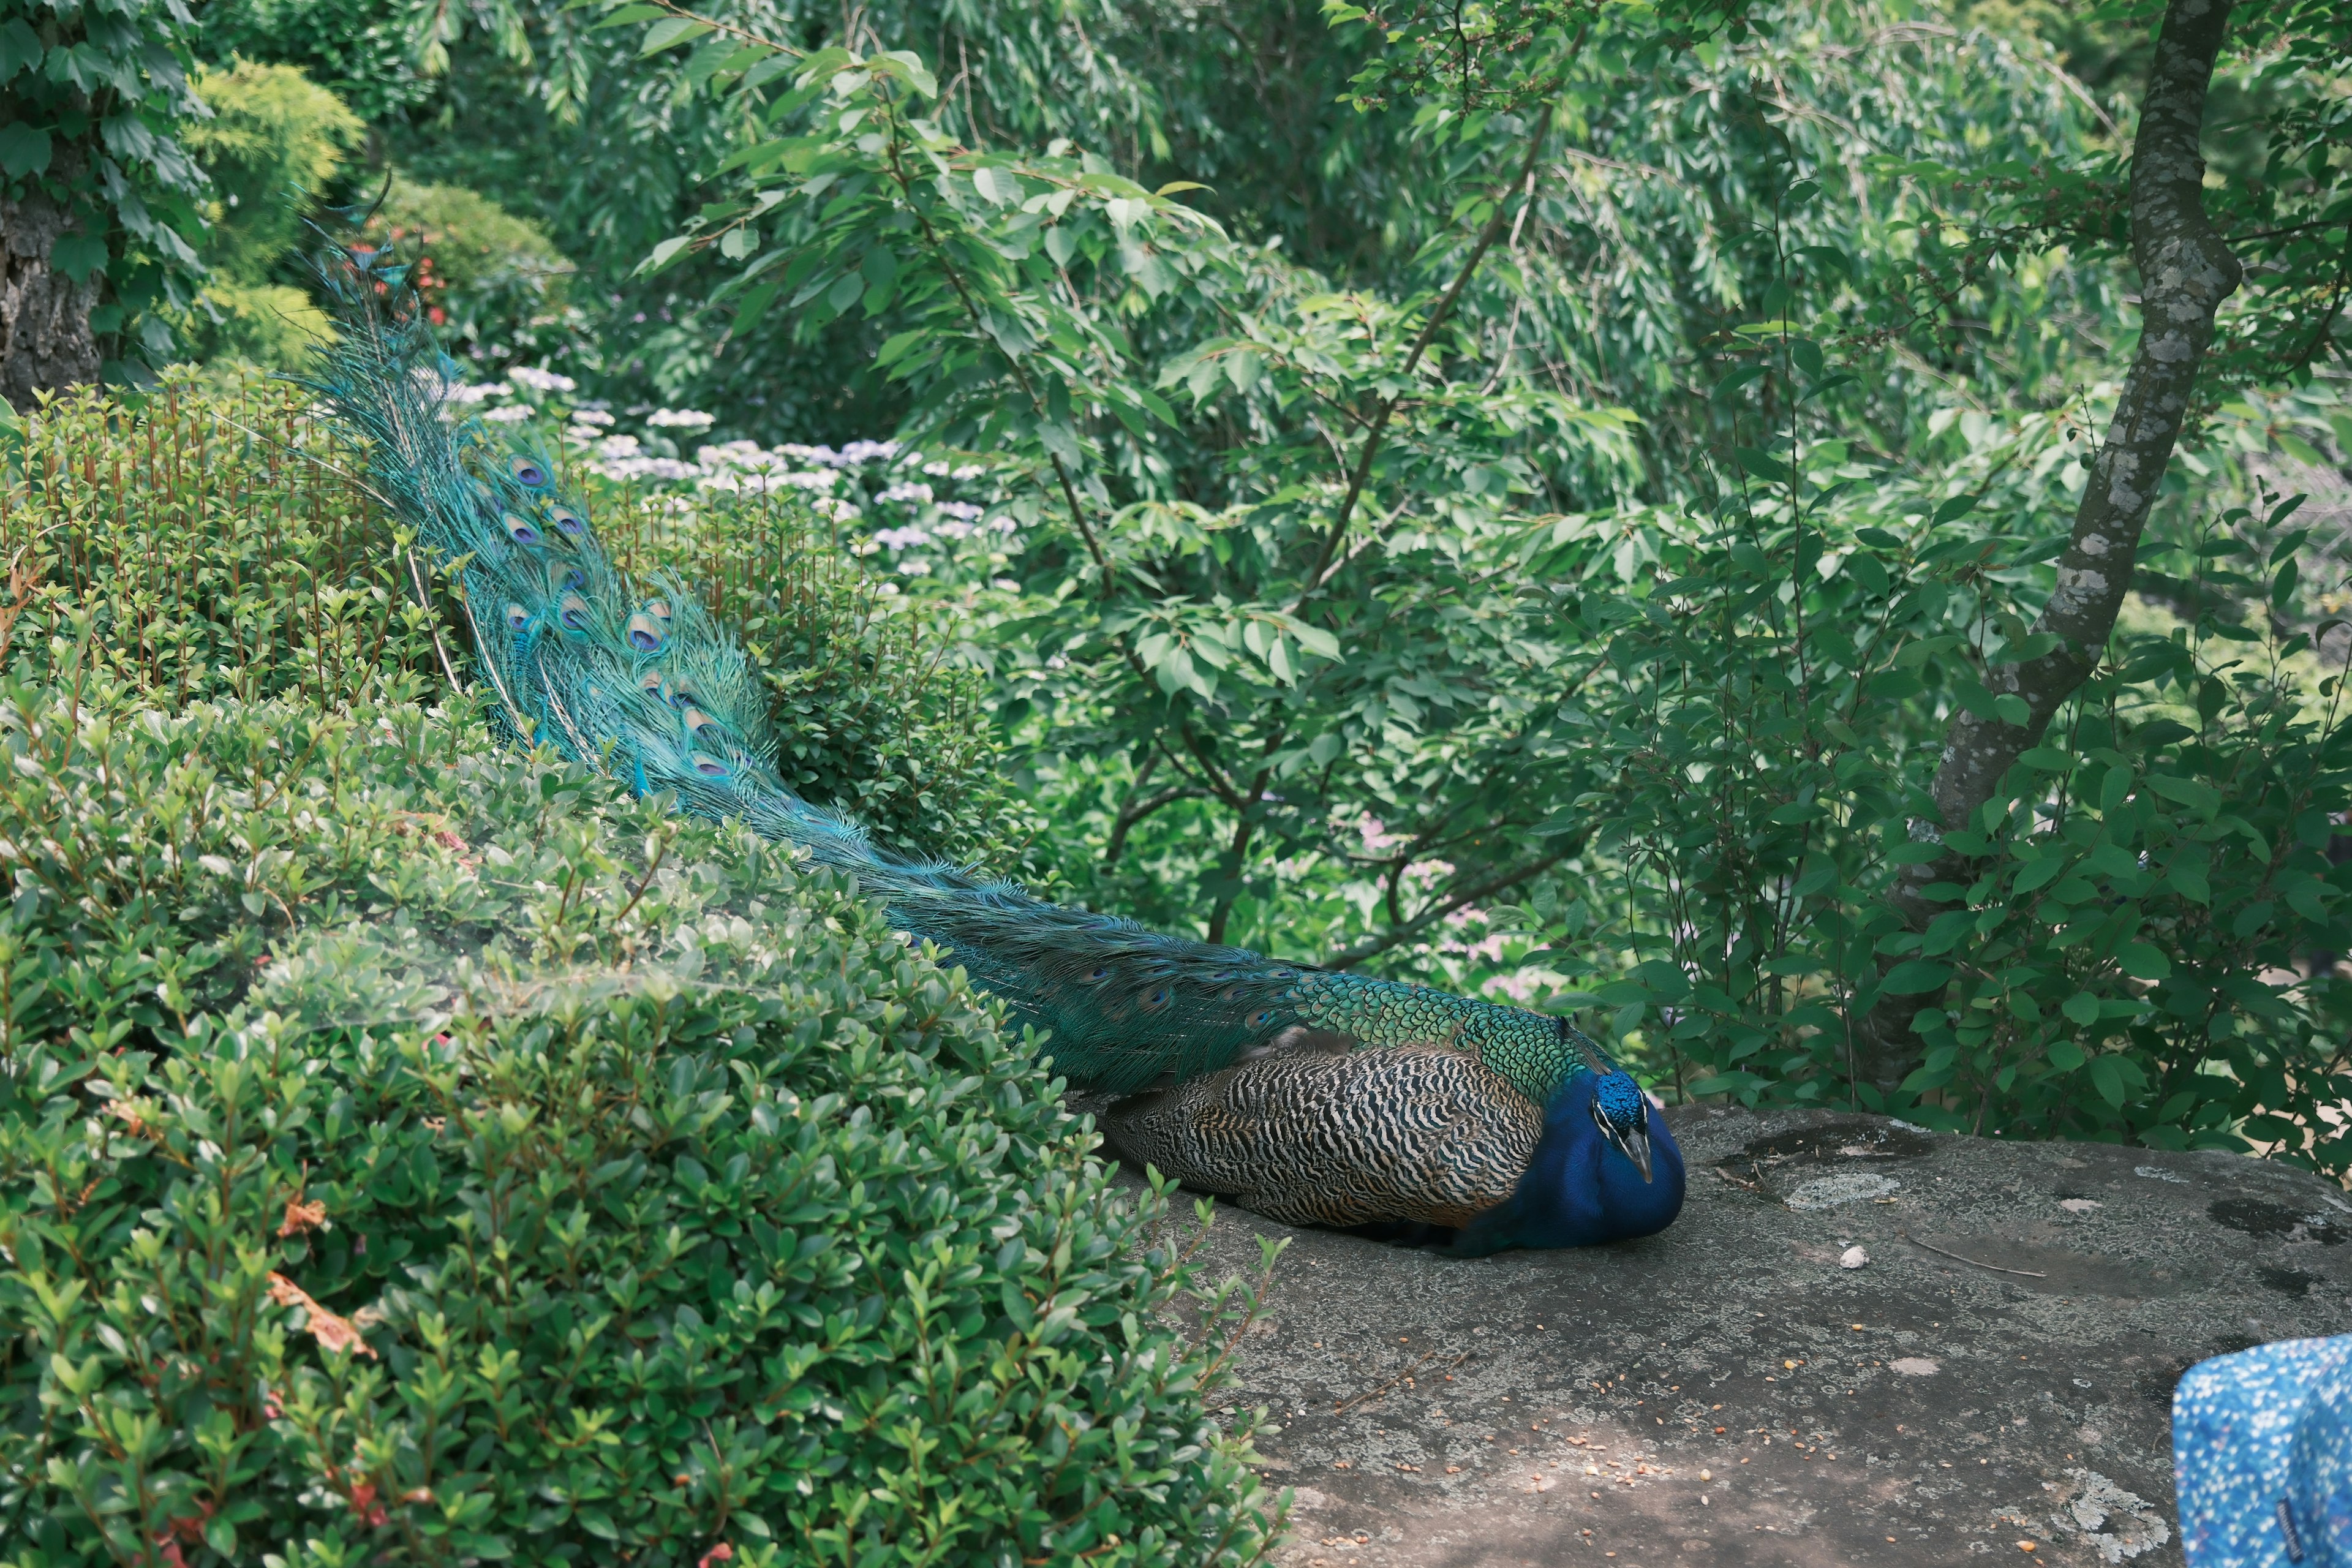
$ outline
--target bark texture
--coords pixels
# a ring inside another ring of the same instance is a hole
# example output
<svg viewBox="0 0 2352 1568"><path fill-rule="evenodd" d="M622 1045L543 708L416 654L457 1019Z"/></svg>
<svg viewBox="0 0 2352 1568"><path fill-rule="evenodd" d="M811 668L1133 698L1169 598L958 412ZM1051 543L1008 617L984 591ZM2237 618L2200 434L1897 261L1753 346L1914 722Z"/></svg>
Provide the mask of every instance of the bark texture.
<svg viewBox="0 0 2352 1568"><path fill-rule="evenodd" d="M2049 653L1990 671L1990 690L2022 699L2029 714L2022 725L1962 712L1950 727L1931 792L1939 820L1913 822L1913 838L1939 843L1944 833L1966 828L2022 752L2037 744L2058 710L2083 685L2103 655L2131 581L2138 542L2184 422L2221 302L2240 285L2242 268L2203 211L2200 134L2211 71L2227 31L2231 0L2170 0L2162 23L2135 144L2131 177L2132 253L2140 282L2144 330L2110 427L2095 456L2052 596L2032 629L2057 639ZM1865 1070L1883 1090L1894 1088L1915 1064L1917 1045L1907 1024L1918 1000L1897 997L1881 1005L1862 1031L1871 1058ZM1948 851L1931 862L1902 868L1892 900L1906 921L1917 930L1944 907L1923 896L1932 882L1968 879L1960 857Z"/></svg>
<svg viewBox="0 0 2352 1568"><path fill-rule="evenodd" d="M20 203L0 198L0 395L20 411L30 410L37 391L61 392L70 385L98 381L101 362L89 320L98 295L99 273L79 285L52 268L49 258L55 242L77 226L51 202L37 192Z"/></svg>

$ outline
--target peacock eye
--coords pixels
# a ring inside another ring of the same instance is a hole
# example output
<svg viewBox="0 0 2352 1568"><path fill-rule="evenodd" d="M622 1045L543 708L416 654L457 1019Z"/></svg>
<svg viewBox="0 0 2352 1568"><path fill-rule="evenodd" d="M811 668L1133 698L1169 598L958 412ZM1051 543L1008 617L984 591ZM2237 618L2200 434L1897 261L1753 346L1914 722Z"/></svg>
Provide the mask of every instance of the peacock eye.
<svg viewBox="0 0 2352 1568"><path fill-rule="evenodd" d="M662 695L665 683L660 671L648 669L639 677L638 685L644 692L657 697Z"/></svg>
<svg viewBox="0 0 2352 1568"><path fill-rule="evenodd" d="M550 482L551 477L546 468L537 460L527 456L516 456L509 460L509 471L518 482L530 489L542 488Z"/></svg>
<svg viewBox="0 0 2352 1568"><path fill-rule="evenodd" d="M655 599L646 602L643 607L646 614L665 624L672 619L672 608L666 600Z"/></svg>
<svg viewBox="0 0 2352 1568"><path fill-rule="evenodd" d="M567 630L586 632L591 623L591 614L588 605L579 594L566 594L562 601L559 616L561 623Z"/></svg>
<svg viewBox="0 0 2352 1568"><path fill-rule="evenodd" d="M530 623L530 617L526 610L520 604L509 603L505 610L506 618L510 630L519 634L526 630Z"/></svg>
<svg viewBox="0 0 2352 1568"><path fill-rule="evenodd" d="M584 573L578 568L574 567L566 570L563 574L563 585L568 590L576 592L584 591L587 582Z"/></svg>
<svg viewBox="0 0 2352 1568"><path fill-rule="evenodd" d="M527 520L510 510L502 515L501 521L508 533L516 544L537 547L543 540L540 531Z"/></svg>
<svg viewBox="0 0 2352 1568"><path fill-rule="evenodd" d="M583 536L586 531L586 521L581 514L568 506L557 505L549 509L549 514L558 530L566 536L576 539Z"/></svg>
<svg viewBox="0 0 2352 1568"><path fill-rule="evenodd" d="M706 776L716 777L724 776L730 771L725 762L698 751L689 752L690 760L697 772Z"/></svg>
<svg viewBox="0 0 2352 1568"><path fill-rule="evenodd" d="M636 651L647 653L657 651L662 646L665 637L664 629L648 615L641 611L632 616L627 622L625 630L628 642Z"/></svg>

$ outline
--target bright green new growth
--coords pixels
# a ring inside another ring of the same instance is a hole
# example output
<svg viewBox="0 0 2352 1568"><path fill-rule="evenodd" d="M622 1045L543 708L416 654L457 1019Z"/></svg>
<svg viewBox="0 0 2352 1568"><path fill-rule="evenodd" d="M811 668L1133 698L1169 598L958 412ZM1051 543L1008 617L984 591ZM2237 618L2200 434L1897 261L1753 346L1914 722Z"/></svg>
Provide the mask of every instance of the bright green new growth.
<svg viewBox="0 0 2352 1568"><path fill-rule="evenodd" d="M362 262L337 281L351 302L344 341L325 360L316 386L373 446L371 473L390 507L436 555L457 563L472 644L510 732L549 744L645 795L669 794L694 816L740 820L858 879L913 936L937 942L1021 1020L1048 1031L1055 1068L1085 1086L1119 1092L1214 1071L1302 1025L1349 1037L1366 1046L1445 1043L1470 1050L1539 1106L1581 1065L1580 1040L1564 1020L1395 983L1272 963L1246 950L1170 938L1129 921L1040 901L1011 883L984 881L956 867L878 850L857 826L804 802L782 783L767 705L738 646L678 581L632 584L612 566L583 507L560 496L547 458L496 440L479 422L446 423L433 339L421 321L385 318L376 301L408 286L399 269Z"/></svg>

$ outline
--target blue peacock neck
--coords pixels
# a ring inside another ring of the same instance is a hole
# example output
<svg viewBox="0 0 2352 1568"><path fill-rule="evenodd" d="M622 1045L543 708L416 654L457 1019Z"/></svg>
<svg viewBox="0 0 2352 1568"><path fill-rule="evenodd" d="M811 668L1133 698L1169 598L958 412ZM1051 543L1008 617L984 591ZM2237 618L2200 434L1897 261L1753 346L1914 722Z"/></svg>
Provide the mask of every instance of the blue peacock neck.
<svg viewBox="0 0 2352 1568"><path fill-rule="evenodd" d="M1588 1246L1652 1235L1665 1228L1677 1216L1685 1197L1685 1169L1681 1153L1662 1117L1654 1114L1635 1089L1639 1132L1645 1141L1650 1167L1646 1175L1638 1163L1639 1144L1612 1140L1595 1107L1614 1100L1620 1115L1630 1079L1621 1070L1603 1075L1589 1070L1576 1073L1546 1105L1544 1132L1523 1176L1508 1199L1475 1216L1458 1237L1452 1250L1459 1256L1481 1256L1514 1247L1546 1248Z"/></svg>

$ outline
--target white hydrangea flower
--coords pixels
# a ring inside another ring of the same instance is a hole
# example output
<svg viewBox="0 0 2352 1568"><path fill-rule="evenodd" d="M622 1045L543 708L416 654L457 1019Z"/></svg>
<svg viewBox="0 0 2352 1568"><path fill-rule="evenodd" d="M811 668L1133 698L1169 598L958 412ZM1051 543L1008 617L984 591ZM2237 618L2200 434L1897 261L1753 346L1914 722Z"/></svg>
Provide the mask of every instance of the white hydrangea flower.
<svg viewBox="0 0 2352 1568"><path fill-rule="evenodd" d="M502 405L486 412L480 416L487 421L495 424L514 424L529 420L532 416L532 411L527 405L515 404Z"/></svg>
<svg viewBox="0 0 2352 1568"><path fill-rule="evenodd" d="M571 377L541 369L526 366L514 366L507 372L509 380L539 394L556 392L567 393L576 390L577 383Z"/></svg>
<svg viewBox="0 0 2352 1568"><path fill-rule="evenodd" d="M661 407L656 409L646 416L646 423L652 427L667 427L686 429L701 429L709 427L716 422L716 416L703 411Z"/></svg>

